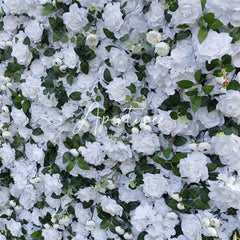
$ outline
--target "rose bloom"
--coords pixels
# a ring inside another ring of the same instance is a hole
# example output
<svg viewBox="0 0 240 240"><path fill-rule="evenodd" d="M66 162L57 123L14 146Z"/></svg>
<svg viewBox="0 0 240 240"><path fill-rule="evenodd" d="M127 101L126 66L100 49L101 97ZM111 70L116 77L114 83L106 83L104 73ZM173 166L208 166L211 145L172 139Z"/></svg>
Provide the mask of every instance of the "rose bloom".
<svg viewBox="0 0 240 240"><path fill-rule="evenodd" d="M154 197L159 198L166 192L167 182L165 178L160 174L154 174L146 173L148 174L144 174L143 182L144 181L143 187L143 191L146 197Z"/></svg>
<svg viewBox="0 0 240 240"><path fill-rule="evenodd" d="M129 67L130 61L129 63L129 59L126 53L116 48L112 48L110 54L110 62L114 69L115 68L117 71L122 72L126 72Z"/></svg>
<svg viewBox="0 0 240 240"><path fill-rule="evenodd" d="M207 163L208 158L202 153L198 152L192 152L194 153L190 153L187 158L181 159L179 164L178 165L181 176L182 177L187 177L187 181L190 183L197 183L201 180L203 181L207 180L208 176L208 170L206 165Z"/></svg>

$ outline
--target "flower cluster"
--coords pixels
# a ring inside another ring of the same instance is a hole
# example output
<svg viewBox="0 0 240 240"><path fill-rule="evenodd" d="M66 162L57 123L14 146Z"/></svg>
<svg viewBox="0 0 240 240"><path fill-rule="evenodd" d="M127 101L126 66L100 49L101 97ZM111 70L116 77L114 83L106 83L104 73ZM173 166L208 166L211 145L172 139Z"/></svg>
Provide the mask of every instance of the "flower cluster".
<svg viewBox="0 0 240 240"><path fill-rule="evenodd" d="M0 0L0 7L0 204L0 240L121 240L125 239L148 240L213 240L240 239L240 33L240 0L16 0Z"/></svg>

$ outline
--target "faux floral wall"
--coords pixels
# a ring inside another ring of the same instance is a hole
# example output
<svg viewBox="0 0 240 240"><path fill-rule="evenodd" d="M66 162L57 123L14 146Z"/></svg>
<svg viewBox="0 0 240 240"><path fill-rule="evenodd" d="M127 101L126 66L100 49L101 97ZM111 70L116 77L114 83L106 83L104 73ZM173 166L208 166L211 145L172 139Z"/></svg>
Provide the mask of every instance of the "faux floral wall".
<svg viewBox="0 0 240 240"><path fill-rule="evenodd" d="M240 234L240 91L240 0L58 0L1 0L0 39L0 138L0 240L119 240L123 239L144 240L240 240Z"/></svg>

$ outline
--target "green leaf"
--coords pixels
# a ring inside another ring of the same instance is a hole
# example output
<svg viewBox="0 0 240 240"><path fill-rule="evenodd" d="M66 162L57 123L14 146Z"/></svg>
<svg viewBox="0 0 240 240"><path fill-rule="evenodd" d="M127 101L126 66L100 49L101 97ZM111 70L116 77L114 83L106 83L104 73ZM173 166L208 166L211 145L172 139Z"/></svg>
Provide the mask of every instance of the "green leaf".
<svg viewBox="0 0 240 240"><path fill-rule="evenodd" d="M67 78L67 83L70 85L74 84L73 83L73 76L69 75Z"/></svg>
<svg viewBox="0 0 240 240"><path fill-rule="evenodd" d="M38 136L42 134L43 134L43 132L41 128L37 128L33 130L32 134L36 136Z"/></svg>
<svg viewBox="0 0 240 240"><path fill-rule="evenodd" d="M92 134L88 132L87 132L83 134L82 139L85 143L87 141L90 142L95 142L96 140L96 139L93 134Z"/></svg>
<svg viewBox="0 0 240 240"><path fill-rule="evenodd" d="M204 10L205 6L207 0L201 0L202 10Z"/></svg>
<svg viewBox="0 0 240 240"><path fill-rule="evenodd" d="M237 27L230 30L230 36L234 39L232 41L233 43L239 40L240 38L240 27Z"/></svg>
<svg viewBox="0 0 240 240"><path fill-rule="evenodd" d="M136 87L132 82L131 85L127 87L126 88L130 90L132 94L135 93L136 93Z"/></svg>
<svg viewBox="0 0 240 240"><path fill-rule="evenodd" d="M164 157L167 159L170 157L172 150L171 148L168 148L164 150L163 153Z"/></svg>
<svg viewBox="0 0 240 240"><path fill-rule="evenodd" d="M178 81L177 84L179 87L185 89L190 88L194 85L192 81L186 80L180 80L182 81Z"/></svg>
<svg viewBox="0 0 240 240"><path fill-rule="evenodd" d="M75 92L71 93L69 97L73 100L76 101L82 100L81 99L81 92Z"/></svg>
<svg viewBox="0 0 240 240"><path fill-rule="evenodd" d="M89 66L88 62L84 61L82 61L80 65L81 69L83 73L88 74L89 70Z"/></svg>
<svg viewBox="0 0 240 240"><path fill-rule="evenodd" d="M227 87L227 90L233 90L240 91L240 85L238 81L234 80L230 81L230 82Z"/></svg>
<svg viewBox="0 0 240 240"><path fill-rule="evenodd" d="M208 34L208 29L207 28L203 26L203 27L200 28L198 34L198 39L200 44L205 40Z"/></svg>
<svg viewBox="0 0 240 240"><path fill-rule="evenodd" d="M192 109L194 113L195 112L200 108L202 102L202 98L200 96L192 95L194 96L190 96L190 101L192 105Z"/></svg>
<svg viewBox="0 0 240 240"><path fill-rule="evenodd" d="M62 38L60 39L62 43L64 43L68 42L69 38L66 34L64 34L60 37Z"/></svg>
<svg viewBox="0 0 240 240"><path fill-rule="evenodd" d="M105 110L100 108L95 108L94 110L93 108L92 114L99 117L103 117L105 113Z"/></svg>
<svg viewBox="0 0 240 240"><path fill-rule="evenodd" d="M209 94L214 88L214 85L206 85L202 87L202 89L205 94Z"/></svg>
<svg viewBox="0 0 240 240"><path fill-rule="evenodd" d="M145 239L145 235L147 235L147 232L146 231L142 231L138 236L137 240L144 240Z"/></svg>
<svg viewBox="0 0 240 240"><path fill-rule="evenodd" d="M197 199L194 203L195 207L198 209L203 210L211 208L210 207L208 203L205 203L199 199Z"/></svg>
<svg viewBox="0 0 240 240"><path fill-rule="evenodd" d="M45 54L43 55L49 57L54 55L55 53L55 49L53 48L49 48L45 50L43 54Z"/></svg>
<svg viewBox="0 0 240 240"><path fill-rule="evenodd" d="M223 66L224 65L229 64L231 64L232 60L232 57L230 55L226 54L224 56L223 55L221 59L222 61Z"/></svg>
<svg viewBox="0 0 240 240"><path fill-rule="evenodd" d="M203 189L198 187L194 187L190 189L190 194L193 199L197 198L198 197L199 197L202 192Z"/></svg>
<svg viewBox="0 0 240 240"><path fill-rule="evenodd" d="M119 39L122 43L123 42L129 39L129 34L126 34Z"/></svg>
<svg viewBox="0 0 240 240"><path fill-rule="evenodd" d="M148 54L144 53L142 55L142 59L144 63L148 63L149 62L152 60L152 56Z"/></svg>
<svg viewBox="0 0 240 240"><path fill-rule="evenodd" d="M25 114L26 114L30 107L30 102L27 100L25 100L22 105L22 109Z"/></svg>
<svg viewBox="0 0 240 240"><path fill-rule="evenodd" d="M145 14L149 11L151 3L152 2L148 3L148 4L144 6L142 10L143 14Z"/></svg>
<svg viewBox="0 0 240 240"><path fill-rule="evenodd" d="M182 31L184 32L177 33L176 38L176 40L182 40L186 38L191 35L191 31L187 30L188 31Z"/></svg>
<svg viewBox="0 0 240 240"><path fill-rule="evenodd" d="M31 238L32 237L36 239L40 239L41 238L42 230L39 230L34 232L31 234Z"/></svg>
<svg viewBox="0 0 240 240"><path fill-rule="evenodd" d="M67 165L66 170L68 172L70 172L74 167L76 163L76 160L75 160L71 162Z"/></svg>
<svg viewBox="0 0 240 240"><path fill-rule="evenodd" d="M108 219L103 220L100 224L100 229L106 229L110 224L110 220Z"/></svg>
<svg viewBox="0 0 240 240"><path fill-rule="evenodd" d="M223 24L220 20L219 20L215 18L214 20L208 23L209 28L214 29L212 30L216 30L224 25Z"/></svg>
<svg viewBox="0 0 240 240"><path fill-rule="evenodd" d="M199 83L201 79L202 74L202 70L200 68L197 72L196 70L194 77L195 75L195 80Z"/></svg>
<svg viewBox="0 0 240 240"><path fill-rule="evenodd" d="M83 169L84 170L89 170L89 168L86 162L82 156L78 156L80 157L77 157L77 161L79 168Z"/></svg>
<svg viewBox="0 0 240 240"><path fill-rule="evenodd" d="M55 12L56 9L55 8L51 3L47 3L43 5L44 9L44 11L42 15L42 16L46 16L54 12Z"/></svg>
<svg viewBox="0 0 240 240"><path fill-rule="evenodd" d="M65 152L62 157L63 161L64 164L70 161L71 162L73 162L75 158L70 152Z"/></svg>
<svg viewBox="0 0 240 240"><path fill-rule="evenodd" d="M174 140L173 144L178 147L183 145L186 144L187 140L185 137L181 136L176 136Z"/></svg>
<svg viewBox="0 0 240 240"><path fill-rule="evenodd" d="M215 15L212 13L208 13L203 16L204 22L205 20L208 24L211 23L214 19Z"/></svg>
<svg viewBox="0 0 240 240"><path fill-rule="evenodd" d="M116 39L116 38L113 32L112 32L105 28L103 28L103 31L107 38L114 39L112 40Z"/></svg>
<svg viewBox="0 0 240 240"><path fill-rule="evenodd" d="M155 155L155 156L152 157L153 161L159 164L164 164L165 162L165 160L164 159L159 157Z"/></svg>
<svg viewBox="0 0 240 240"><path fill-rule="evenodd" d="M178 114L174 111L173 110L170 114L170 116L173 120L177 120L178 118Z"/></svg>
<svg viewBox="0 0 240 240"><path fill-rule="evenodd" d="M104 75L103 73L104 81L105 79L108 83L109 82L113 81L113 77L112 79L111 74L108 68L107 67L104 71Z"/></svg>

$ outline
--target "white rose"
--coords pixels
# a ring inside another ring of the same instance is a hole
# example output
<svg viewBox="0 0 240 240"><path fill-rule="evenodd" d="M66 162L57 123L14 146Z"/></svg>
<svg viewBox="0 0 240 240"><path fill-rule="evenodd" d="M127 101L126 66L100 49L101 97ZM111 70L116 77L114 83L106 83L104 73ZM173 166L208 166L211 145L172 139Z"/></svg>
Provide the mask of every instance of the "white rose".
<svg viewBox="0 0 240 240"><path fill-rule="evenodd" d="M90 127L90 123L86 120L84 118L83 120L79 120L76 124L75 129L76 127L75 131L80 132L84 132L84 133L89 131Z"/></svg>
<svg viewBox="0 0 240 240"><path fill-rule="evenodd" d="M162 37L161 33L156 31L150 31L146 34L147 38L146 36L147 43L148 41L149 43L154 45L160 42Z"/></svg>
<svg viewBox="0 0 240 240"><path fill-rule="evenodd" d="M19 126L25 126L29 121L29 120L25 114L22 110L22 109L20 110L15 108L13 109L12 110L11 115L15 124Z"/></svg>
<svg viewBox="0 0 240 240"><path fill-rule="evenodd" d="M240 144L240 137L237 136L233 134L231 135L225 135L221 137L216 136L212 137L211 141L213 150L215 154L219 155L221 161L225 164L229 165L229 166L231 170L236 170L234 169L240 170L239 158Z"/></svg>
<svg viewBox="0 0 240 240"><path fill-rule="evenodd" d="M112 216L119 215L117 216L122 216L123 210L123 208L119 205L116 203L116 201L110 198L106 198L101 201L102 210L105 212L106 212L112 215Z"/></svg>
<svg viewBox="0 0 240 240"><path fill-rule="evenodd" d="M125 145L123 142L119 141L116 144L115 141L109 141L104 145L105 151L109 158L110 158L115 161L121 162L128 161L132 158L132 153L131 149L129 145Z"/></svg>
<svg viewBox="0 0 240 240"><path fill-rule="evenodd" d="M15 150L11 148L9 144L2 144L2 147L0 148L1 152L0 150L0 156L2 159L2 163L4 167L9 168L10 168L14 166L15 158Z"/></svg>
<svg viewBox="0 0 240 240"><path fill-rule="evenodd" d="M106 86L107 91L105 91L109 94L109 98L112 100L116 101L120 103L125 103L126 101L126 95L131 95L130 89L125 88L130 85L128 81L124 79L116 77Z"/></svg>
<svg viewBox="0 0 240 240"><path fill-rule="evenodd" d="M159 149L160 145L159 141L159 137L155 134L154 134L142 132L140 134L136 135L132 135L132 139L131 142L133 143L132 148L139 153L142 153L147 155L151 155L156 151Z"/></svg>
<svg viewBox="0 0 240 240"><path fill-rule="evenodd" d="M159 131L160 129L161 133L168 135L169 134L174 130L172 129L175 129L177 124L176 120L174 120L170 117L169 112L164 111L160 111L160 113L157 117L158 121L157 120Z"/></svg>
<svg viewBox="0 0 240 240"><path fill-rule="evenodd" d="M200 44L197 39L197 49L196 54L199 61L211 61L212 59L221 58L223 55L232 53L231 44L232 39L229 35L228 33L217 33L216 31L210 30L209 31L207 37L204 41L204 42ZM219 42L216 45L215 42Z"/></svg>
<svg viewBox="0 0 240 240"><path fill-rule="evenodd" d="M35 59L32 63L30 67L31 70L34 76L36 76L43 75L44 73L44 67L42 63L41 64L41 60L37 59Z"/></svg>
<svg viewBox="0 0 240 240"><path fill-rule="evenodd" d="M192 214L190 215L184 214L182 217L181 225L184 236L185 236L190 240L200 240L202 239L201 234L201 224L199 220L196 216Z"/></svg>
<svg viewBox="0 0 240 240"><path fill-rule="evenodd" d="M22 228L21 223L16 221L12 219L8 221L7 220L6 227L7 225L7 229L9 229L12 235L16 237L18 237L22 236Z"/></svg>
<svg viewBox="0 0 240 240"><path fill-rule="evenodd" d="M32 99L36 99L38 97L39 93L41 90L42 89L41 84L41 80L30 76L26 78L26 81L21 84L20 87L24 96Z"/></svg>
<svg viewBox="0 0 240 240"><path fill-rule="evenodd" d="M228 90L225 95L220 95L218 99L218 103L216 107L216 109L221 111L225 116L229 117L233 117L238 119L239 121L240 119L240 93L237 91L232 90Z"/></svg>
<svg viewBox="0 0 240 240"><path fill-rule="evenodd" d="M19 0L4 0L4 3L8 8L11 13L17 13L21 7L21 1Z"/></svg>
<svg viewBox="0 0 240 240"><path fill-rule="evenodd" d="M158 2L154 2L152 3L151 3L149 11L145 14L145 16L146 20L152 24L157 25L164 25L165 21L163 20L165 19L164 14L164 9L162 7L162 3Z"/></svg>
<svg viewBox="0 0 240 240"><path fill-rule="evenodd" d="M82 29L88 22L87 17L87 10L83 8L79 9L77 4L75 3L71 5L69 9L69 12L63 14L63 19L64 23L69 31L76 32L74 33L79 33Z"/></svg>
<svg viewBox="0 0 240 240"><path fill-rule="evenodd" d="M168 44L164 42L161 42L155 45L155 53L156 53L160 56L167 56L169 52L169 46Z"/></svg>
<svg viewBox="0 0 240 240"><path fill-rule="evenodd" d="M53 228L48 228L50 229L42 229L42 235L44 238L44 240L53 240L51 239L57 240L61 240L62 238L62 234L60 232Z"/></svg>
<svg viewBox="0 0 240 240"><path fill-rule="evenodd" d="M35 20L34 21L28 22L28 23L25 29L25 34L31 39L35 42L39 42L41 39L43 33L43 29L41 25L39 25L39 22Z"/></svg>
<svg viewBox="0 0 240 240"><path fill-rule="evenodd" d="M62 184L59 179L59 174L53 174L53 176L51 176L48 174L47 174L43 176L45 191L45 195L50 197L53 192L57 195L59 195L61 192Z"/></svg>
<svg viewBox="0 0 240 240"><path fill-rule="evenodd" d="M30 161L36 162L42 165L43 164L44 156L45 156L43 150L36 145L37 144L33 144L27 143L25 146L25 153L27 157Z"/></svg>
<svg viewBox="0 0 240 240"><path fill-rule="evenodd" d="M187 158L181 159L179 164L178 165L181 176L182 177L187 177L187 181L190 183L197 183L201 180L203 181L207 180L208 176L208 169L206 165L207 163L208 158L202 153L198 152L192 152L194 153L190 153Z"/></svg>
<svg viewBox="0 0 240 240"><path fill-rule="evenodd" d="M144 181L143 187L143 191L145 195L145 196L150 197L160 198L166 191L167 183L166 179L160 174L154 174L146 173L148 174L144 174L143 182Z"/></svg>
<svg viewBox="0 0 240 240"><path fill-rule="evenodd" d="M32 53L29 51L28 46L20 42L17 42L19 43L13 45L12 50L12 54L11 54L12 56L17 58L17 62L22 65L28 65L31 61L32 57Z"/></svg>
<svg viewBox="0 0 240 240"><path fill-rule="evenodd" d="M73 48L70 47L64 50L64 64L69 68L73 68L71 69L75 68L79 60L79 59Z"/></svg>
<svg viewBox="0 0 240 240"><path fill-rule="evenodd" d="M211 128L217 126L221 126L224 122L224 116L218 112L219 111L214 110L210 112L208 112L207 107L201 107L196 113L196 118L202 123L205 128Z"/></svg>
<svg viewBox="0 0 240 240"><path fill-rule="evenodd" d="M8 16L4 17L4 26L3 24L4 31L9 32L7 33L11 33L15 31L18 26L19 22L18 23L18 18L14 16L10 15L6 15Z"/></svg>
<svg viewBox="0 0 240 240"><path fill-rule="evenodd" d="M117 71L122 72L126 72L129 67L130 62L128 57L126 53L116 48L111 48L110 56L109 59L111 64Z"/></svg>
<svg viewBox="0 0 240 240"><path fill-rule="evenodd" d="M80 147L79 149L86 162L96 166L99 165L101 165L103 163L105 154L104 153L100 144L101 143L96 142L92 143L88 142L86 143L86 147Z"/></svg>
<svg viewBox="0 0 240 240"><path fill-rule="evenodd" d="M9 189L5 187L1 187L0 194L1 194L0 201L0 207L3 208L9 201L10 194L9 193Z"/></svg>
<svg viewBox="0 0 240 240"><path fill-rule="evenodd" d="M190 1L186 0L179 0L178 3L178 9L174 12L172 13L172 17L171 22L175 25L179 25L184 24L193 25L202 14L202 10L201 3L199 0L194 0Z"/></svg>
<svg viewBox="0 0 240 240"><path fill-rule="evenodd" d="M120 10L120 3L116 2L118 3L111 4L113 3L109 3L105 6L104 11L104 12L102 15L104 22L104 23L109 30L112 31L119 31L123 23L124 22L122 18L122 14Z"/></svg>

